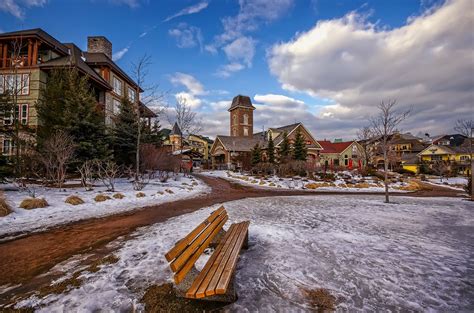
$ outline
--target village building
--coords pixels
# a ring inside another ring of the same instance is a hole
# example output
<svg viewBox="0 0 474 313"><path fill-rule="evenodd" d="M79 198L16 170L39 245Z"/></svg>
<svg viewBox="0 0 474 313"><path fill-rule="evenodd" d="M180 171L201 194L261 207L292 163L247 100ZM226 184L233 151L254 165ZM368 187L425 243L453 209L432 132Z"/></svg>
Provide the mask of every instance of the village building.
<svg viewBox="0 0 474 313"><path fill-rule="evenodd" d="M280 146L286 133L290 143L293 144L297 131L301 133L306 143L309 161L319 162L321 146L314 138L308 129L301 123L297 123L280 127L273 127L264 132L253 133L253 112L255 108L252 104L250 97L241 95L235 96L229 109L228 109L230 117L230 136L221 135L217 135L210 152L212 161L212 167L216 169L248 169L250 166L250 154L252 149L258 144L263 153L262 159L266 159L269 138L271 137L274 142L275 150L277 157Z"/></svg>
<svg viewBox="0 0 474 313"><path fill-rule="evenodd" d="M326 168L344 168L350 170L357 168L361 168L366 166L365 161L364 155L363 148L357 141L348 141L344 142L339 140L334 142L329 141L325 140L319 141L319 143L323 149L320 153L321 157L321 165Z"/></svg>
<svg viewBox="0 0 474 313"><path fill-rule="evenodd" d="M112 117L118 113L122 97L126 97L133 103L140 106L141 117L151 123L150 119L157 117L149 108L140 101L140 95L143 91L132 78L112 60L112 44L106 37L100 36L87 37L87 51L83 51L72 43L62 43L41 29L37 28L0 34L0 94L7 90L12 90L18 97L18 116L21 123L34 131L39 125L35 105L39 98L41 90L46 84L49 70L75 68L83 75L87 75L97 101L97 105L105 114L105 123L111 125ZM0 147L4 155L11 155L14 149L12 139L0 135ZM5 125L12 124L11 118L6 117L4 121Z"/></svg>

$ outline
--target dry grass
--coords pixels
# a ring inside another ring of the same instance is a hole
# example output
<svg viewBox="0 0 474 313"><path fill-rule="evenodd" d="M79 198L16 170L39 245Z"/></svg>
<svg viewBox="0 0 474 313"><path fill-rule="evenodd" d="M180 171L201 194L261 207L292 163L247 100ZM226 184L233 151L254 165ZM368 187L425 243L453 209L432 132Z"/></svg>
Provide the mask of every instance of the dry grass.
<svg viewBox="0 0 474 313"><path fill-rule="evenodd" d="M259 184L260 185L264 185L266 183L264 181L260 181Z"/></svg>
<svg viewBox="0 0 474 313"><path fill-rule="evenodd" d="M315 183L310 183L305 185L305 188L310 189L315 189L323 187L333 187L336 185L333 183L328 182L324 182L322 183L317 184Z"/></svg>
<svg viewBox="0 0 474 313"><path fill-rule="evenodd" d="M364 182L365 183L357 183L353 186L356 188L369 188L370 186L369 184Z"/></svg>
<svg viewBox="0 0 474 313"><path fill-rule="evenodd" d="M114 255L110 255L106 257L95 261L86 269L86 270L90 272L96 272L100 270L101 265L112 264L117 263L119 260L119 258Z"/></svg>
<svg viewBox="0 0 474 313"><path fill-rule="evenodd" d="M271 187L277 186L275 184L275 183L272 182L268 185Z"/></svg>
<svg viewBox="0 0 474 313"><path fill-rule="evenodd" d="M157 191L157 194L164 195L164 192L163 191L159 191L158 193Z"/></svg>
<svg viewBox="0 0 474 313"><path fill-rule="evenodd" d="M75 195L71 195L65 200L65 204L66 203L73 205L79 205L84 203L84 201L79 197Z"/></svg>
<svg viewBox="0 0 474 313"><path fill-rule="evenodd" d="M409 181L407 186L405 186L395 187L395 189L407 191L411 191L426 190L431 190L433 189L423 184L421 184L415 181L411 180L412 181Z"/></svg>
<svg viewBox="0 0 474 313"><path fill-rule="evenodd" d="M174 194L174 192L173 191L169 189L165 189L166 192L170 194Z"/></svg>
<svg viewBox="0 0 474 313"><path fill-rule="evenodd" d="M31 210L29 209L43 208L48 206L49 205L47 201L43 198L29 198L25 199L21 202L20 207L21 208Z"/></svg>
<svg viewBox="0 0 474 313"><path fill-rule="evenodd" d="M124 195L120 193L117 193L113 195L113 198L118 199L122 199L126 197Z"/></svg>
<svg viewBox="0 0 474 313"><path fill-rule="evenodd" d="M311 306L319 312L327 312L335 310L335 302L336 298L330 294L328 290L321 288L316 289L302 289L303 294L307 299Z"/></svg>
<svg viewBox="0 0 474 313"><path fill-rule="evenodd" d="M94 201L99 202L103 202L111 199L112 198L107 195L99 194L94 198Z"/></svg>
<svg viewBox="0 0 474 313"><path fill-rule="evenodd" d="M146 194L142 192L138 192L136 195L137 198L142 198L146 196Z"/></svg>
<svg viewBox="0 0 474 313"><path fill-rule="evenodd" d="M0 217L6 216L12 212L12 211L8 204L7 204L5 199L3 193L0 192Z"/></svg>

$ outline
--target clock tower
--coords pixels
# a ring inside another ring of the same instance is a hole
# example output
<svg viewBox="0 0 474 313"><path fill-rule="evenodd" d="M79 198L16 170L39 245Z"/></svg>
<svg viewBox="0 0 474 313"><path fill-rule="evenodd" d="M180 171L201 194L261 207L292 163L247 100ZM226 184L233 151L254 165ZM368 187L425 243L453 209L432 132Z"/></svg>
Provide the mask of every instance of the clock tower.
<svg viewBox="0 0 474 313"><path fill-rule="evenodd" d="M235 137L242 137L253 138L253 111L256 108L252 105L250 97L241 95L239 95L235 97L234 96L231 106L228 111L230 112L230 136Z"/></svg>

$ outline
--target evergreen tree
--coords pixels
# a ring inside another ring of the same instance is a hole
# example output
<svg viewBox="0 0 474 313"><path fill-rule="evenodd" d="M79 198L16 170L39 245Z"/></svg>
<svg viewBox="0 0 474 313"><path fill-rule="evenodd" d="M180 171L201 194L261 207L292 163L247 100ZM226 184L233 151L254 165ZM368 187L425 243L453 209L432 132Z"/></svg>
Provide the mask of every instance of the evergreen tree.
<svg viewBox="0 0 474 313"><path fill-rule="evenodd" d="M254 166L261 162L261 151L260 147L257 143L251 151L251 162L252 166Z"/></svg>
<svg viewBox="0 0 474 313"><path fill-rule="evenodd" d="M73 163L76 166L88 160L106 158L110 153L106 137L104 112L98 108L94 92L89 83L87 76L80 75L76 69L63 69L50 72L45 88L41 90L40 97L36 105L40 126L38 130L38 144L40 148L43 142L49 138L58 131L64 131L72 137L76 146L75 153L75 159Z"/></svg>
<svg viewBox="0 0 474 313"><path fill-rule="evenodd" d="M144 125L142 132L142 142L148 144L152 144L157 147L159 147L162 145L162 141L161 126L158 120L155 120L150 128L146 125Z"/></svg>
<svg viewBox="0 0 474 313"><path fill-rule="evenodd" d="M128 166L134 164L137 147L137 137L138 135L137 130L138 124L137 117L132 104L125 96L121 101L119 114L114 118L114 125L111 132L112 136L112 145L114 158L117 164Z"/></svg>
<svg viewBox="0 0 474 313"><path fill-rule="evenodd" d="M282 142L280 146L280 159L283 163L284 162L290 157L291 153L291 147L289 141L287 132L285 131L283 134L283 138Z"/></svg>
<svg viewBox="0 0 474 313"><path fill-rule="evenodd" d="M300 130L298 128L295 135L295 139L293 147L293 158L296 160L306 160L307 156L307 150L305 141L303 136Z"/></svg>
<svg viewBox="0 0 474 313"><path fill-rule="evenodd" d="M274 155L275 149L273 139L271 133L269 137L267 152L268 150L268 162L273 164L275 161L275 153Z"/></svg>

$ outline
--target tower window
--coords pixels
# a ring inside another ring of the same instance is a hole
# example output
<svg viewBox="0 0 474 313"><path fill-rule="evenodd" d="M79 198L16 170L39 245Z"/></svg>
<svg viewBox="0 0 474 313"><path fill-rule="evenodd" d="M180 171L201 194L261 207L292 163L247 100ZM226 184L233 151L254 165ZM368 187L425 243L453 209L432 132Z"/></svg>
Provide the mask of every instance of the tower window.
<svg viewBox="0 0 474 313"><path fill-rule="evenodd" d="M248 128L246 127L245 126L243 130L244 132L244 136L248 136Z"/></svg>
<svg viewBox="0 0 474 313"><path fill-rule="evenodd" d="M236 112L233 116L233 124L236 125L237 123L237 116Z"/></svg>
<svg viewBox="0 0 474 313"><path fill-rule="evenodd" d="M247 126L249 122L248 119L248 114L244 114L243 117L245 126L246 124Z"/></svg>

